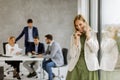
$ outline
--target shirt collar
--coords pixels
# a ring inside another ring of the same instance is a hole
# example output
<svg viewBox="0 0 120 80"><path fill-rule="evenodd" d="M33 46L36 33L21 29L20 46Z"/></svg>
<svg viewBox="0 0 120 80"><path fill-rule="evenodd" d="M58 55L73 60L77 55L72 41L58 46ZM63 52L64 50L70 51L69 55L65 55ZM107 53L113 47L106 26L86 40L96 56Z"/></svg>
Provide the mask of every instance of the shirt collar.
<svg viewBox="0 0 120 80"><path fill-rule="evenodd" d="M29 28L27 29L31 29L29 30L33 29L33 25L32 28L27 27Z"/></svg>
<svg viewBox="0 0 120 80"><path fill-rule="evenodd" d="M49 45L50 46L53 44L54 40L53 39Z"/></svg>
<svg viewBox="0 0 120 80"><path fill-rule="evenodd" d="M36 46L40 45L38 44L40 43L36 44L34 45Z"/></svg>

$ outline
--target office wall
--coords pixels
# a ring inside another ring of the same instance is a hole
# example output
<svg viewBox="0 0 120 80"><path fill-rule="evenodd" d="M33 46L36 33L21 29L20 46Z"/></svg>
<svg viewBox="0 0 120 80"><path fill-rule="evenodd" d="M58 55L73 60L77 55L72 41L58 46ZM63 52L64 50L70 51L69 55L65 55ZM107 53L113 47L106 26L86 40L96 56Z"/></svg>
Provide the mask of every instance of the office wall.
<svg viewBox="0 0 120 80"><path fill-rule="evenodd" d="M61 46L64 47L69 47L70 37L73 31L73 20L75 16L77 13L77 0L42 0L0 0L0 47L2 51L2 43L5 41L7 41L8 37L12 35L16 37L19 35L23 28L23 27L27 25L26 22L28 18L32 18L34 22L34 26L37 26L38 28L41 42L44 42L44 35L48 34L49 33L53 35L55 40L60 43ZM22 47L24 46L23 41L24 43L24 38L17 42L21 45L19 46Z"/></svg>

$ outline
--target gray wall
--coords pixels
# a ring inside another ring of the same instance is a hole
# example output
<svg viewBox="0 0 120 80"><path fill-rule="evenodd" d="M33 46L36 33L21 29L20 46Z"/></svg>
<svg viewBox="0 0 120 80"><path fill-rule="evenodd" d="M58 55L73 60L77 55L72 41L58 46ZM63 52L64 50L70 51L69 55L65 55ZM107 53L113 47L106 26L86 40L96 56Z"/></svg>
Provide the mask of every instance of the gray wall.
<svg viewBox="0 0 120 80"><path fill-rule="evenodd" d="M77 0L0 0L0 37L0 47L2 51L2 43L5 41L7 41L8 37L12 35L17 37L20 33L22 31L23 27L27 25L26 22L28 18L32 18L34 21L34 26L37 26L38 28L41 42L44 42L44 35L49 34L47 33L53 34L55 40L60 43L61 47L69 47L70 37L73 31L73 20L75 16L77 13ZM19 43L21 48L22 47L23 48L24 46L23 41L24 43L24 38L22 38L19 42L18 40L18 45Z"/></svg>

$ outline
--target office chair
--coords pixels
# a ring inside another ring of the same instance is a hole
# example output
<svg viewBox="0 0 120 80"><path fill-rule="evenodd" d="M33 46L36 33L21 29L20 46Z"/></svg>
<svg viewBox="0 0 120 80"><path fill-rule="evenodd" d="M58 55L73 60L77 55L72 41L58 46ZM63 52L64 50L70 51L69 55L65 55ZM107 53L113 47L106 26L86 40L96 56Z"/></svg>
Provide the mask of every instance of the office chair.
<svg viewBox="0 0 120 80"><path fill-rule="evenodd" d="M13 68L12 70L13 67L10 63L10 61L5 61L5 64L6 62L9 66L10 65L6 70L5 68L5 72L7 72L7 74L10 74L10 72L14 72ZM6 44L8 44L8 42L3 42L3 48L4 56L6 53ZM22 76L24 75L22 74L21 74Z"/></svg>
<svg viewBox="0 0 120 80"><path fill-rule="evenodd" d="M59 78L61 80L61 78L65 78L63 77L65 76L61 75L60 70L62 67L66 67L68 63L67 60L68 49L66 48L62 48L63 57L64 61L64 65L60 66L52 67L58 69L58 75L56 76L55 74L55 77ZM43 69L43 79L45 79L45 73Z"/></svg>
<svg viewBox="0 0 120 80"><path fill-rule="evenodd" d="M58 69L58 75L54 77L60 78L58 79L62 80L60 79L65 77L63 75L62 76L60 72L60 68L65 67L66 67L68 63L67 64L67 59L68 49L66 48L62 48L63 57L64 61L64 65L55 67L53 67Z"/></svg>
<svg viewBox="0 0 120 80"><path fill-rule="evenodd" d="M3 48L4 56L6 53L6 44L8 44L8 42L3 42ZM6 73L9 74L9 73L14 71L13 70L9 70L13 67L10 65L11 66L4 70L8 72ZM6 62L9 66L9 61L5 61L5 64Z"/></svg>

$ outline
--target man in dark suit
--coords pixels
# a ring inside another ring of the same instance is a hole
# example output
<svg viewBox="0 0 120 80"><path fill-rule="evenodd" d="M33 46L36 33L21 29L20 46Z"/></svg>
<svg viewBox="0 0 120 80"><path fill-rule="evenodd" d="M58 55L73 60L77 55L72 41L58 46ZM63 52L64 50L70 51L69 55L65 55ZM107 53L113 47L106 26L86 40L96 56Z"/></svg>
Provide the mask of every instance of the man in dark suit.
<svg viewBox="0 0 120 80"><path fill-rule="evenodd" d="M39 42L39 38L38 37L34 37L34 44L32 45L32 49L30 53L34 55L40 56L39 55L44 53L45 52L44 45L44 44ZM29 71L29 73L27 77L30 78L36 76L36 71L38 68L38 66L37 61L25 61L23 64L25 68Z"/></svg>
<svg viewBox="0 0 120 80"><path fill-rule="evenodd" d="M37 28L33 26L33 20L32 19L28 19L27 24L28 22L28 26L24 27L24 28L20 35L16 38L16 42L20 39L21 39L24 34L25 36L25 44L24 42L25 46L25 53L27 54L31 49L31 45L35 44L34 43L34 37L37 37L35 36L39 37L38 30Z"/></svg>

